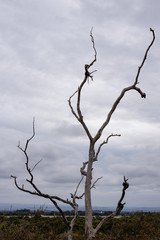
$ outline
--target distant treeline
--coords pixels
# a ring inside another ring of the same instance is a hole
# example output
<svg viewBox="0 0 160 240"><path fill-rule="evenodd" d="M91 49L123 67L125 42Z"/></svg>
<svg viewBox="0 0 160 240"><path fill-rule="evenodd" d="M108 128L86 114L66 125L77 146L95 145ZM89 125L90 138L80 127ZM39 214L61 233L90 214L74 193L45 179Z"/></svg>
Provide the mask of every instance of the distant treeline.
<svg viewBox="0 0 160 240"><path fill-rule="evenodd" d="M59 212L57 211L49 211L37 210L33 211L29 209L20 209L22 210L8 211L0 211L0 216L32 216L36 215L51 216L61 216ZM106 216L112 213L111 211L106 211L96 210L94 211L93 212L93 216ZM68 216L73 216L74 214L74 212L72 211L64 211L65 215ZM131 212L122 212L121 215L130 215L133 213ZM79 211L79 216L85 216L85 211Z"/></svg>

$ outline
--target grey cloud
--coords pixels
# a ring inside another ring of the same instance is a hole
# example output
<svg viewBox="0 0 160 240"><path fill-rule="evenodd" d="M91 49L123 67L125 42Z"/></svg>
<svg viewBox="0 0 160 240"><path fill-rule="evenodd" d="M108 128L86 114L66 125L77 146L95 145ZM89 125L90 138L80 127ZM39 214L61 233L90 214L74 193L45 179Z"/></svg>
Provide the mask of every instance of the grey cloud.
<svg viewBox="0 0 160 240"><path fill-rule="evenodd" d="M138 178L149 177L153 177L157 178L158 176L160 177L158 172L156 172L157 170L157 168L155 167L148 166L150 167L143 166L144 164L143 162L143 164L139 166L137 164L137 166L130 164L131 165L123 164L117 164L113 165L110 169L113 171L115 171L122 175L126 175L126 174L130 177Z"/></svg>
<svg viewBox="0 0 160 240"><path fill-rule="evenodd" d="M57 134L62 136L65 137L65 135L68 139L68 137L72 137L77 138L85 136L85 135L84 131L80 125L81 124L77 124L75 125L74 123L74 125L66 121L60 121L58 125L57 123L56 129L54 129L54 133L58 133Z"/></svg>
<svg viewBox="0 0 160 240"><path fill-rule="evenodd" d="M2 169L0 172L0 179L9 179L10 175L9 170L8 172L4 172L6 171Z"/></svg>
<svg viewBox="0 0 160 240"><path fill-rule="evenodd" d="M93 59L93 51L89 35L92 25L98 54L97 63L93 68L98 70L94 75L94 81L86 85L82 97L82 112L89 128L93 135L106 118L107 114L116 98L123 88L133 83L138 66L141 62L146 48L151 39L150 27L154 27L157 33L159 18L158 10L159 2L141 1L98 1L94 2L89 0L85 1L27 1L7 0L0 3L2 10L0 25L1 29L0 38L0 57L1 89L0 100L1 112L0 127L1 137L0 144L1 148L0 155L1 166L0 175L3 179L3 183L0 187L3 201L7 201L7 196L11 193L15 202L19 200L33 202L38 200L15 190L13 182L6 179L7 175L16 174L20 182L25 181L25 160L23 154L15 147L20 139L22 147L32 133L32 118L36 116L36 135L28 150L32 166L43 157L43 161L34 170L36 182L46 191L52 192L53 187L60 194L66 194L75 187L80 176L79 170L81 163L87 159L88 141L84 131L72 114L68 106L67 100L76 90L84 76L84 65ZM151 50L140 76L140 86L147 95L147 99L141 99L137 93L133 92L128 93L120 104L112 118L111 125L107 128L102 137L102 141L111 133L122 133L121 138L111 140L108 145L103 148L98 161L95 165L94 177L104 176L102 181L98 183L97 189L94 193L95 203L99 203L98 196L104 199L108 199L108 204L112 204L112 200L116 198L124 173L130 177L131 185L139 194L143 198L147 198L151 201L150 193L143 189L158 189L159 169L159 55L159 37L156 33L157 42ZM159 195L154 192L153 196L158 199ZM107 196L107 188L111 196ZM152 167L150 161L153 160ZM10 189L10 193L5 190Z"/></svg>

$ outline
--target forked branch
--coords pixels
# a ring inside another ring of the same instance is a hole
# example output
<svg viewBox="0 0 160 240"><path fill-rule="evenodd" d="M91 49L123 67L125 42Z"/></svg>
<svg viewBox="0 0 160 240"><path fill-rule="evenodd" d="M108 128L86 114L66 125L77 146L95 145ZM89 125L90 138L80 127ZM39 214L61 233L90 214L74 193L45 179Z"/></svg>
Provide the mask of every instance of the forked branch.
<svg viewBox="0 0 160 240"><path fill-rule="evenodd" d="M106 140L105 140L99 145L96 155L95 154L95 159L98 160L98 156L103 145L107 144L110 138L113 137L118 136L122 136L119 134L112 134L108 136Z"/></svg>
<svg viewBox="0 0 160 240"><path fill-rule="evenodd" d="M95 142L100 138L103 131L106 126L108 125L113 114L121 100L124 96L126 92L132 90L136 90L140 94L142 98L146 98L146 94L139 88L137 86L139 77L141 70L144 65L145 62L147 58L148 53L155 40L155 35L154 30L150 28L150 30L152 33L152 40L148 47L146 51L143 59L141 64L138 68L138 70L135 81L131 86L124 88L119 96L114 103L111 109L108 114L106 119L102 125L99 129L94 139L94 143Z"/></svg>
<svg viewBox="0 0 160 240"><path fill-rule="evenodd" d="M83 80L78 88L70 97L68 101L71 111L78 121L80 122L84 129L86 133L90 140L91 141L93 139L89 130L85 122L84 121L83 116L81 110L81 105L80 107L81 101L81 93L84 86L88 79L88 82L90 77L92 81L93 80L93 76L91 75L97 70L95 70L91 72L89 70L92 65L96 62L97 58L97 52L95 46L94 38L92 32L92 28L90 34L93 49L94 51L94 57L93 61L89 64L85 64L84 69L85 67L85 75ZM71 102L72 98L77 94L76 109L76 111L73 107Z"/></svg>
<svg viewBox="0 0 160 240"><path fill-rule="evenodd" d="M28 193L32 195L36 195L50 200L61 214L62 218L63 216L64 221L67 225L69 229L72 227L74 221L75 222L78 216L78 205L75 200L75 197L71 199L73 200L71 201L67 199L64 199L57 196L46 194L40 191L39 189L34 182L34 178L33 171L40 162L41 160L34 165L33 168L30 168L29 165L29 157L27 152L30 141L34 138L35 134L35 122L33 118L33 124L32 135L26 142L24 149L20 146L20 142L18 145L18 148L24 153L26 160L26 164L25 162L26 168L26 169L30 177L30 178L25 180L32 186L33 190L33 191L26 189L24 185L20 186L17 181L17 177L12 175L11 176L14 180L15 186L20 190L24 192ZM63 211L59 206L57 202L58 201L67 204L71 206L75 212L75 216L74 219L70 224L65 216ZM78 188L80 184L77 187L77 191L78 189ZM76 195L76 192L75 193Z"/></svg>

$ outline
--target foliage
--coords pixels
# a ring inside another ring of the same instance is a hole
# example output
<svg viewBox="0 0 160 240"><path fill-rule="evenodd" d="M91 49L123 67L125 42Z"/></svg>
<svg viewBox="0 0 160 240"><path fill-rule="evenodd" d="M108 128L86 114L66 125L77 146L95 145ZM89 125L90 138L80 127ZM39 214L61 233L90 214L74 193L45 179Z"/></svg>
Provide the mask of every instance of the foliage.
<svg viewBox="0 0 160 240"><path fill-rule="evenodd" d="M43 217L35 215L34 217L14 217L0 216L0 240L38 240L67 240L67 229L61 217L53 217L51 218L47 217ZM160 213L135 213L130 216L125 216L118 218L111 219L104 224L96 238L96 240L160 240ZM85 240L84 233L84 217L80 217L74 227L73 240ZM96 226L100 221L102 217L93 217L93 225Z"/></svg>

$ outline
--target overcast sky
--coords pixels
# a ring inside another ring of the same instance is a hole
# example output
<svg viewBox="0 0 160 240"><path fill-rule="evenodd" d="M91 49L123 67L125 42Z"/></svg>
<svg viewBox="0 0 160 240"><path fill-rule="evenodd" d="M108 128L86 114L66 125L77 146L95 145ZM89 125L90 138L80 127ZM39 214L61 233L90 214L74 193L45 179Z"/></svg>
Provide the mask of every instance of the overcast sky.
<svg viewBox="0 0 160 240"><path fill-rule="evenodd" d="M17 148L18 141L24 146L26 139L32 135L32 121L35 116L36 136L28 148L31 168L41 159L43 159L34 171L35 177L35 182L41 191L66 198L70 198L70 193L74 191L80 178L79 170L83 163L88 157L88 140L83 129L71 113L68 104L68 99L78 87L84 76L84 64L92 62L94 54L90 38L90 31L92 27L97 51L97 61L92 69L98 71L94 73L94 80L85 86L82 98L82 110L84 118L93 136L105 119L111 107L123 88L130 86L134 82L138 67L141 63L145 52L152 39L150 27L155 30L156 40L148 55L147 59L139 77L139 86L147 95L146 99L141 98L137 92L131 91L126 94L113 116L110 124L104 132L99 144L111 133L122 135L112 138L107 145L103 146L98 162L94 164L93 180L103 176L92 192L94 206L115 206L120 197L124 175L129 179L130 187L127 191L126 200L127 206L160 206L160 100L159 96L160 88L160 0L111 0L57 0L0 0L0 106L1 110L0 131L0 203L16 203L49 204L47 200L32 196L17 190L10 175L16 175L20 185L24 184L28 187L26 182L27 174L25 170L25 159L22 152ZM83 183L79 192L83 193ZM83 200L78 203L83 206Z"/></svg>

